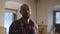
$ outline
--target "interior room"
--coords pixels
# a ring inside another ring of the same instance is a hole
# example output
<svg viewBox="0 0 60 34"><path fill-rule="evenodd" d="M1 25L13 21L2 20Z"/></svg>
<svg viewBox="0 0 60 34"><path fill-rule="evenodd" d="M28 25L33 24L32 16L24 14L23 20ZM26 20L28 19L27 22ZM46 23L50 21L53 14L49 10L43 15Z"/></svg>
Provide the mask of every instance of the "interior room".
<svg viewBox="0 0 60 34"><path fill-rule="evenodd" d="M25 3L29 5L31 9L31 17L30 17L36 24L37 22L38 28L38 34L57 34L55 33L59 34L60 32L60 27L59 29L60 25L60 0L0 0L0 34L8 34L9 32L9 27L14 20L21 18L22 15L21 15L19 11L20 11L20 6Z"/></svg>

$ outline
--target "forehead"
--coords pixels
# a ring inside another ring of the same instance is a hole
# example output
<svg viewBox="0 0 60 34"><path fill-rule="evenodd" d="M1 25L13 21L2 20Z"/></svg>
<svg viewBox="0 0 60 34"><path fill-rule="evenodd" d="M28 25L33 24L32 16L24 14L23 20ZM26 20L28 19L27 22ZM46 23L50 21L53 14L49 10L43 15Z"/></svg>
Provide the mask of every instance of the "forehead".
<svg viewBox="0 0 60 34"><path fill-rule="evenodd" d="M20 9L29 9L29 6L25 4L23 4Z"/></svg>

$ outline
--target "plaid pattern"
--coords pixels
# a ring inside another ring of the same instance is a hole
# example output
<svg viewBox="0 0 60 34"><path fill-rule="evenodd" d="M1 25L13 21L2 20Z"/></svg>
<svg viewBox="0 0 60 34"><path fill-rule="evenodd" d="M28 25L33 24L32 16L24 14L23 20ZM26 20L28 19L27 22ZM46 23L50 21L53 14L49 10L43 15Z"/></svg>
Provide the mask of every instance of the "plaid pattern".
<svg viewBox="0 0 60 34"><path fill-rule="evenodd" d="M11 25L9 29L9 34L35 34L34 29L34 21L33 23L30 19L29 24L28 24L23 21L25 20L21 18L20 20L14 21Z"/></svg>

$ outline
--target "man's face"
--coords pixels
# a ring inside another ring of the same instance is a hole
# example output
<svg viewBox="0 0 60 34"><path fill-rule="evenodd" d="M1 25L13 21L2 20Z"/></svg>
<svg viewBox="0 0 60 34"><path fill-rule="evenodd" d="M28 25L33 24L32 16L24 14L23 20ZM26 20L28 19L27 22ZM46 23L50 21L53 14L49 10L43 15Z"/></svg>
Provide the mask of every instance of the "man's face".
<svg viewBox="0 0 60 34"><path fill-rule="evenodd" d="M30 16L30 11L28 7L22 7L20 13L21 11L22 16L25 18L29 18Z"/></svg>

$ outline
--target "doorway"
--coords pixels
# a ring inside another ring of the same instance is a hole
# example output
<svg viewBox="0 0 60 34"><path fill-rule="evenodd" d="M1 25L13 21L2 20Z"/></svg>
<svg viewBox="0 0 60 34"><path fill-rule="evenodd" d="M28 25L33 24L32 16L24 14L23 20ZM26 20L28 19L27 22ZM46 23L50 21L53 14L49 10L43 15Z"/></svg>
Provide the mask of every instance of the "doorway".
<svg viewBox="0 0 60 34"><path fill-rule="evenodd" d="M55 33L60 33L60 11L56 10L57 11L53 11L53 24L56 29L55 28Z"/></svg>

